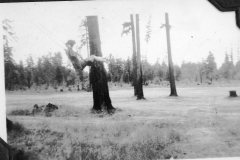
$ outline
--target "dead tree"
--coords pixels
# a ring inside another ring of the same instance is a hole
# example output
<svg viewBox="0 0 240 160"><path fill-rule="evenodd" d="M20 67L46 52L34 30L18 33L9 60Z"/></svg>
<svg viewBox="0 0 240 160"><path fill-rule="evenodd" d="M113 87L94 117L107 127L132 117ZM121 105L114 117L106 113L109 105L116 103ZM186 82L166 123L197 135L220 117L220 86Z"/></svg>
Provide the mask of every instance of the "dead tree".
<svg viewBox="0 0 240 160"><path fill-rule="evenodd" d="M134 92L134 96L137 96L137 60L136 47L135 34L135 30L133 16L131 13L130 18L130 22L126 22L122 24L123 26L123 30L121 35L126 34L128 34L131 30L132 32L132 42L133 48L132 46L133 52L132 58L133 66L133 80Z"/></svg>
<svg viewBox="0 0 240 160"><path fill-rule="evenodd" d="M140 40L139 25L139 16L137 13L136 18L136 31L137 47L137 100L144 99L145 99L144 96L143 91L143 87L142 83L143 85L142 70L141 58L140 49Z"/></svg>
<svg viewBox="0 0 240 160"><path fill-rule="evenodd" d="M165 26L166 30L167 44L168 54L169 70L169 78L171 91L170 96L178 96L177 94L175 82L174 72L172 58L171 50L170 37L170 28L171 26L169 24L168 13L165 13L165 16L166 24L162 25L162 27L161 28Z"/></svg>
<svg viewBox="0 0 240 160"><path fill-rule="evenodd" d="M93 101L94 99L93 110L101 111L99 110L107 109L108 112L112 112L115 108L112 105L112 103L109 94L109 90L107 82L107 75L106 71L102 62L94 61L91 67L90 74L90 83L92 87L93 93ZM96 16L87 16L87 23L89 38L90 55L101 56L102 56L101 47L100 36L98 22L98 17Z"/></svg>
<svg viewBox="0 0 240 160"><path fill-rule="evenodd" d="M133 80L134 92L134 96L137 96L137 60L136 47L135 34L135 30L133 16L131 13L130 18L131 22L132 36L133 52L132 60L133 62Z"/></svg>

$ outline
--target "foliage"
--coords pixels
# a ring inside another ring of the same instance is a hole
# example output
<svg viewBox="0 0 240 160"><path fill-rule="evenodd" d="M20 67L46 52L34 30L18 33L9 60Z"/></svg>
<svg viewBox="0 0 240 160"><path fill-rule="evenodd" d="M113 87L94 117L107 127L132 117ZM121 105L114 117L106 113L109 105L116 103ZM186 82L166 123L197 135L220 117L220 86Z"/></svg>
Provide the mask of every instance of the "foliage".
<svg viewBox="0 0 240 160"><path fill-rule="evenodd" d="M130 83L132 80L132 62L128 56L128 59L125 61L124 66L123 77L123 81L126 83Z"/></svg>
<svg viewBox="0 0 240 160"><path fill-rule="evenodd" d="M178 82L179 81L180 81L182 74L181 68L177 65L174 65L174 70L175 74L174 72L175 78Z"/></svg>
<svg viewBox="0 0 240 160"><path fill-rule="evenodd" d="M236 64L236 65L234 69L235 69L235 73L234 78L238 80L240 80L240 62L239 60Z"/></svg>
<svg viewBox="0 0 240 160"><path fill-rule="evenodd" d="M63 74L60 66L57 66L56 71L56 77L55 78L59 86L63 81Z"/></svg>
<svg viewBox="0 0 240 160"><path fill-rule="evenodd" d="M6 19L2 21L3 27L3 41L4 57L5 75L5 88L9 90L13 90L14 88L14 84L18 84L18 72L16 66L16 64L12 57L13 57L13 52L12 54L13 49L10 45L10 41L11 43L14 39L16 42L17 38L16 35L11 25L12 21Z"/></svg>
<svg viewBox="0 0 240 160"><path fill-rule="evenodd" d="M149 81L153 80L154 76L154 71L152 67L151 68L151 64L149 64L145 59L142 63L143 73L143 84L145 84Z"/></svg>
<svg viewBox="0 0 240 160"><path fill-rule="evenodd" d="M120 82L123 78L124 71L124 67L123 67L125 63L122 59L118 58L114 58L114 56L111 56L111 57L110 61L108 65L109 73L110 78L112 82Z"/></svg>
<svg viewBox="0 0 240 160"><path fill-rule="evenodd" d="M215 76L216 71L217 67L214 56L210 51L209 54L206 60L206 78L211 81L212 81L212 80Z"/></svg>
<svg viewBox="0 0 240 160"><path fill-rule="evenodd" d="M151 17L150 15L149 20L146 26L146 31L145 40L147 43L147 45L151 37L151 31L152 33L151 26Z"/></svg>
<svg viewBox="0 0 240 160"><path fill-rule="evenodd" d="M82 20L80 27L79 25L79 29L81 32L81 44L79 48L80 52L81 50L83 47L83 46L87 45L88 48L89 39L88 34L87 19L84 20Z"/></svg>
<svg viewBox="0 0 240 160"><path fill-rule="evenodd" d="M182 80L186 80L190 82L197 80L198 76L198 68L196 63L186 62L188 63L184 62L183 62L181 66L181 68Z"/></svg>
<svg viewBox="0 0 240 160"><path fill-rule="evenodd" d="M62 82L67 82L67 85L73 85L78 84L79 79L82 81L82 82L89 76L84 72L83 71L81 78L79 78L79 75L76 71L66 67L62 65L62 57L60 52L57 52L53 54L49 53L46 55L38 58L36 65L31 55L28 56L25 65L22 60L18 64L14 62L8 61L5 64L5 69L6 89L8 90L18 89L25 90L25 87L31 88L33 86L31 85L40 86L46 84L47 86L52 85L56 86L56 84L60 85L64 83Z"/></svg>
<svg viewBox="0 0 240 160"><path fill-rule="evenodd" d="M225 57L225 59L223 64L222 65L220 69L221 74L225 79L229 80L231 77L231 71L232 65L229 59L229 56L226 52Z"/></svg>
<svg viewBox="0 0 240 160"><path fill-rule="evenodd" d="M62 57L60 52L50 53L44 56L38 57L36 65L31 55L28 56L25 62L21 61L18 63L14 62L11 52L6 53L6 58L4 62L5 68L5 85L7 90L15 90L20 89L25 91L26 87L31 88L33 84L35 86L39 86L47 84L47 86L52 85L63 85L66 81L67 86L70 85L79 85L79 82L83 82L84 85L88 80L88 72L78 73L74 70L67 67L63 66L62 61ZM208 81L223 79L229 80L233 79L240 80L240 60L234 66L233 60L230 55L226 53L224 62L218 70L213 54L210 52L208 56L200 62L196 63L192 62L184 62L179 66L174 64L174 74L177 81L199 82L203 83L205 81L210 82ZM133 64L131 56L125 60L111 56L110 62L108 65L107 75L108 81L112 82L116 82L133 83ZM158 59L155 64L151 64L146 61L148 60L142 60L143 78L143 84L147 84L152 83L156 81L159 83L162 81L168 81L169 77L168 66L164 60L160 64Z"/></svg>
<svg viewBox="0 0 240 160"><path fill-rule="evenodd" d="M34 62L31 55L30 54L26 61L27 63L27 69L26 67L27 75L27 82L28 88L30 88L32 84L33 80L34 65Z"/></svg>
<svg viewBox="0 0 240 160"><path fill-rule="evenodd" d="M21 59L18 69L19 74L18 81L19 81L20 89L23 89L23 86L27 85L26 76L25 70L24 69L23 62Z"/></svg>
<svg viewBox="0 0 240 160"><path fill-rule="evenodd" d="M125 22L121 25L123 25L123 29L121 35L122 37L123 34L127 34L128 36L128 34L131 30L132 25L131 27L132 23L130 22Z"/></svg>

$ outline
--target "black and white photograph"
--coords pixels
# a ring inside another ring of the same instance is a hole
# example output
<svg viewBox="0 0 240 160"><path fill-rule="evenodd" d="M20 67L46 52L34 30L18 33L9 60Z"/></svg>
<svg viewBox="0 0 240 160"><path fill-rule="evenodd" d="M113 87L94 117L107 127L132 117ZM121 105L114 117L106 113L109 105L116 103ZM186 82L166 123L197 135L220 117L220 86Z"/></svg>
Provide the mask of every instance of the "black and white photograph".
<svg viewBox="0 0 240 160"><path fill-rule="evenodd" d="M135 160L227 158L232 159L239 159L240 155L240 29L237 22L239 11L223 12L208 0L115 0L111 1L99 0L95 1L69 1L0 3L0 14L2 18L2 64L3 104L1 108L6 120L6 138L1 137L9 145L12 160Z"/></svg>

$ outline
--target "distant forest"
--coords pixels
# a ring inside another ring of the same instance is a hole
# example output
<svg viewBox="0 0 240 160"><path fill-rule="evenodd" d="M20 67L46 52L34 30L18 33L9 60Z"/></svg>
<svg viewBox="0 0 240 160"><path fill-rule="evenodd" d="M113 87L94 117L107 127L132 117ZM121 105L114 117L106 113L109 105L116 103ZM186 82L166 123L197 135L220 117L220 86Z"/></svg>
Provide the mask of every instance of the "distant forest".
<svg viewBox="0 0 240 160"><path fill-rule="evenodd" d="M77 72L69 66L70 67L63 66L61 53L59 52L53 54L49 53L48 55L40 57L35 65L32 57L30 55L26 60L25 65L23 65L23 60L17 63L13 60L11 52L8 48L4 46L4 50L5 80L5 86L7 90L14 90L31 88L32 85L39 86L45 85L48 86L50 85L54 87L61 85L78 85L84 83L88 83L88 72ZM218 70L215 62L214 55L210 52L207 58L201 62L197 63L189 62L184 62L179 66L174 64L174 74L176 81L183 81L205 83L205 82L212 83L212 81L216 81L223 79L228 81L233 80L240 80L240 60L234 66L232 55L225 54L225 60L220 68ZM132 69L133 67L131 59L123 60L120 58L116 58L112 57L108 66L107 74L109 82L132 83L133 79L133 73ZM143 73L143 84L148 84L150 83L159 84L163 81L169 81L168 67L167 63L163 61L161 62L156 61L156 63L152 65L145 60L142 61Z"/></svg>
<svg viewBox="0 0 240 160"><path fill-rule="evenodd" d="M6 90L25 90L33 86L40 86L44 85L47 87L51 85L53 87L65 85L67 86L72 85L78 85L88 83L88 72L77 72L69 66L63 66L62 61L62 56L60 52L53 53L49 53L45 56L39 57L37 63L34 63L32 56L27 57L26 61L14 62L12 51L13 48L9 46L9 41L14 40L18 40L11 26L11 21L7 20L3 20L3 30L7 33L3 35L3 39L5 75L5 86ZM217 67L213 53L209 52L208 56L199 63L188 62L184 62L179 66L174 64L174 75L176 81L183 81L204 83L206 82L210 84L214 81L217 81L221 79L229 81L232 80L240 80L240 57L235 65L233 62L233 53L225 53L225 59L220 68ZM109 82L132 83L133 81L133 68L132 57L125 60L111 56L111 57L107 72ZM169 81L169 69L168 64L164 61L159 62L158 59L153 65L148 63L147 59L142 60L143 80L143 84L148 84L150 83L159 84L163 81Z"/></svg>

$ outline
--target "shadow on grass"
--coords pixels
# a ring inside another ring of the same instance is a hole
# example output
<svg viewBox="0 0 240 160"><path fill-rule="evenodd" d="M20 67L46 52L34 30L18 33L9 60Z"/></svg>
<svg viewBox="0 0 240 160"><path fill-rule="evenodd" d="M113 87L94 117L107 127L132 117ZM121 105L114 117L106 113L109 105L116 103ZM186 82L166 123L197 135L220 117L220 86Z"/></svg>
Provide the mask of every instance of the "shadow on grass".
<svg viewBox="0 0 240 160"><path fill-rule="evenodd" d="M160 127L155 127L155 125L147 125L137 122L128 123L126 122L115 124L92 125L80 126L80 128L72 128L71 126L67 126L66 131L58 132L54 131L47 126L43 126L37 129L31 130L26 129L22 124L10 122L8 126L8 138L14 148L14 160L33 160L58 159L77 160L81 159L106 160L118 160L125 159L123 160L142 159L170 159L171 157L180 158L183 153L177 144L181 142L184 138L179 132L168 125ZM90 139L86 140L89 136Z"/></svg>
<svg viewBox="0 0 240 160"><path fill-rule="evenodd" d="M25 135L29 135L30 133L23 125L17 122L15 122L15 123L8 119L7 120L7 129L8 139L17 139L15 138L20 137ZM19 147L15 147L11 146L12 150L11 148L13 159L14 160L39 160L38 156L32 151L25 151L22 149L17 148Z"/></svg>

